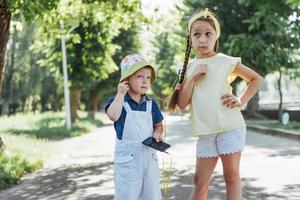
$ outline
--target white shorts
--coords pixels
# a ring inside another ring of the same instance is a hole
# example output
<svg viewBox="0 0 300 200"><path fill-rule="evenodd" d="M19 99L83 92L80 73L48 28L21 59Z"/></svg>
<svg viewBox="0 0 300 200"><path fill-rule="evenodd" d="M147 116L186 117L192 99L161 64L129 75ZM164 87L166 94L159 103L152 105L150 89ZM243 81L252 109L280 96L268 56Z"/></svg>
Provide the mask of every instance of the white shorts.
<svg viewBox="0 0 300 200"><path fill-rule="evenodd" d="M200 136L197 142L197 145L196 156L200 158L217 157L220 155L229 154L243 151L244 147L245 147L246 133L246 127L243 127L215 134L211 134Z"/></svg>

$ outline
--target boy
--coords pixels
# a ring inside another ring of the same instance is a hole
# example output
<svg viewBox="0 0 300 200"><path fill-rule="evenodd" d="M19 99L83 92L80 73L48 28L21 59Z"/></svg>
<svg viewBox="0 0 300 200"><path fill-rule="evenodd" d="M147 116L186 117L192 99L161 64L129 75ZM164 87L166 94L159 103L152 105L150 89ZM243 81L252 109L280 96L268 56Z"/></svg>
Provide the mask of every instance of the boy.
<svg viewBox="0 0 300 200"><path fill-rule="evenodd" d="M114 121L114 125L117 135L115 147L115 170L114 174L115 182L115 200L137 200L141 199L146 200L161 200L159 170L157 158L155 150L142 144L141 142L152 135L157 141L162 140L163 128L162 122L163 118L162 114L156 102L145 94L155 79L155 70L140 54L132 54L125 57L121 63L121 77L116 96L110 99L109 103L105 109L110 120Z"/></svg>

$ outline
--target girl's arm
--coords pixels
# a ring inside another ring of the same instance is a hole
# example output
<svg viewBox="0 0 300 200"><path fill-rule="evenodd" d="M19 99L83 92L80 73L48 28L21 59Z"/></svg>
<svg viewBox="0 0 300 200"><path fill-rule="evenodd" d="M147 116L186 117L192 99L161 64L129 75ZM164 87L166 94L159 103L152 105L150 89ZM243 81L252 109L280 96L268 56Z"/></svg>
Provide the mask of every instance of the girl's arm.
<svg viewBox="0 0 300 200"><path fill-rule="evenodd" d="M244 80L248 82L248 83L247 87L239 98L236 98L234 95L230 94L226 94L222 96L223 105L233 108L233 107L242 106L244 105L256 94L264 80L260 75L251 69L239 62L236 67L232 74L234 74L240 77Z"/></svg>
<svg viewBox="0 0 300 200"><path fill-rule="evenodd" d="M200 65L196 67L191 75L187 80L183 82L181 88L182 88L179 93L178 102L177 104L180 109L184 109L186 106L190 104L194 86L195 82L206 75L207 71L207 65L203 64L200 64Z"/></svg>
<svg viewBox="0 0 300 200"><path fill-rule="evenodd" d="M119 83L118 87L118 91L113 101L107 110L107 115L110 120L114 121L114 122L118 120L121 114L123 106L124 101L124 97L126 93L129 89L128 83L129 82L125 81L121 83Z"/></svg>
<svg viewBox="0 0 300 200"><path fill-rule="evenodd" d="M158 142L159 140L163 140L163 132L164 128L163 127L163 123L161 122L157 124L155 124L154 129L153 136L156 140Z"/></svg>
<svg viewBox="0 0 300 200"><path fill-rule="evenodd" d="M180 92L179 91L178 103L178 107L183 110L186 106L190 104L193 91L193 89L195 81L192 79L187 79L187 81L184 81L182 84L181 88L182 88Z"/></svg>

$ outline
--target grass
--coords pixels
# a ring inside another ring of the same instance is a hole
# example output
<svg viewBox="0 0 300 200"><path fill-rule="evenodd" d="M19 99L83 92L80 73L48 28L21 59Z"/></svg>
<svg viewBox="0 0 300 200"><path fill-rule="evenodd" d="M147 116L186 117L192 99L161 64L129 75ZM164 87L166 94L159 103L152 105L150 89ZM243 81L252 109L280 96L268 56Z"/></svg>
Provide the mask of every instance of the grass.
<svg viewBox="0 0 300 200"><path fill-rule="evenodd" d="M277 120L263 119L257 120L259 119L250 119L246 121L249 124L263 126L270 128L275 128L288 130L293 131L299 132L300 130L300 122L295 121L291 121L287 124L285 125L281 123Z"/></svg>
<svg viewBox="0 0 300 200"><path fill-rule="evenodd" d="M23 175L43 167L45 160L54 155L60 152L59 147L56 142L60 140L84 134L89 132L94 128L102 125L102 120L104 116L99 114L96 116L96 120L90 120L85 117L86 113L83 112L79 113L81 120L72 124L72 130L66 130L65 125L65 113L59 113L47 112L49 113L37 114L32 113L24 114L18 114L14 116L6 117L0 117L0 135L4 142L6 147L5 153L0 153L0 189L9 187L17 183Z"/></svg>
<svg viewBox="0 0 300 200"><path fill-rule="evenodd" d="M21 176L25 175L23 174L29 173L41 167L43 163L39 162L35 163L31 163L25 159L17 155L15 156L7 156L3 154L0 154L0 189L2 188L6 188L14 184L17 184Z"/></svg>
<svg viewBox="0 0 300 200"><path fill-rule="evenodd" d="M256 125L263 126L269 128L274 128L287 130L299 132L300 130L300 122L296 121L291 121L287 124L285 125L281 123L277 120L272 119L268 119L268 118L258 113L255 116L255 118L245 118L247 123L247 124L252 125Z"/></svg>
<svg viewBox="0 0 300 200"><path fill-rule="evenodd" d="M42 114L22 114L10 117L6 117L0 118L0 131L5 134L22 135L26 135L33 138L53 140L60 140L66 138L77 136L81 135L88 132L96 126L100 126L102 123L99 119L93 120L88 120L87 118L83 118L79 121L72 124L72 130L66 130L65 125L65 118L64 113L53 113L49 112ZM84 115L84 112L79 114Z"/></svg>

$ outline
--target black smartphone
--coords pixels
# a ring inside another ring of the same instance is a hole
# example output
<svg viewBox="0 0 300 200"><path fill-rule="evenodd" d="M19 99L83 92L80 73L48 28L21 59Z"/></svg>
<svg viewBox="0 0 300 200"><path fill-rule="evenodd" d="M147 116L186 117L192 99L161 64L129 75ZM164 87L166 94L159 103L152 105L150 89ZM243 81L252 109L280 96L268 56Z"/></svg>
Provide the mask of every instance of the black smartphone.
<svg viewBox="0 0 300 200"><path fill-rule="evenodd" d="M171 145L161 141L157 142L155 138L151 137L149 137L142 142L143 144L155 149L162 152L166 151L170 146L171 148Z"/></svg>

